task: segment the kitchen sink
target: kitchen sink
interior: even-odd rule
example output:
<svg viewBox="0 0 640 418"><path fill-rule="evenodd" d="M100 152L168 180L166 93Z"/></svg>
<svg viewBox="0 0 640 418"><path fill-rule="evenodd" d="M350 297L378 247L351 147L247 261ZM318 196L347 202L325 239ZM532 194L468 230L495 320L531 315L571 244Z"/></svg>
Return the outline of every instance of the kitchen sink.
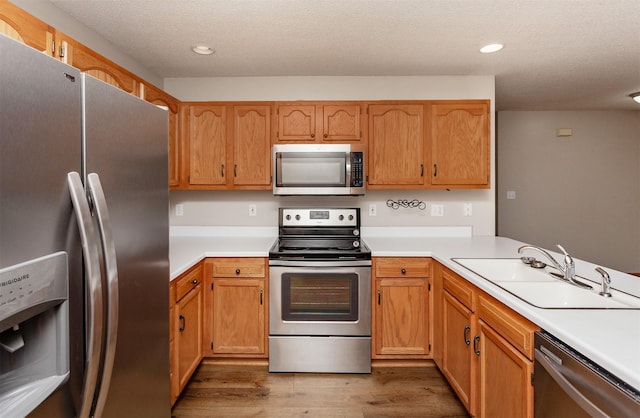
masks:
<svg viewBox="0 0 640 418"><path fill-rule="evenodd" d="M546 309L640 309L640 298L611 288L612 297L607 298L599 295L600 284L576 275L577 280L592 286L592 290L582 289L551 276L550 272L558 272L554 267L548 267L537 269L523 263L520 258L454 258L453 261L470 271L485 279L529 304L536 307Z"/></svg>

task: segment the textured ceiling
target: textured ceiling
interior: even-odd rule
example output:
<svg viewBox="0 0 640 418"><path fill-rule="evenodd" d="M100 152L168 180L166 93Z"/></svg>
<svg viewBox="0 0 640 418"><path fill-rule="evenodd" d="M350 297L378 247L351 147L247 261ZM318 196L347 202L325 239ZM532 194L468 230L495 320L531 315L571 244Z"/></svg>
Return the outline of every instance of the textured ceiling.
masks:
<svg viewBox="0 0 640 418"><path fill-rule="evenodd" d="M627 95L640 89L640 0L164 0L50 0L54 5L92 29L161 77L276 76L488 75L496 76L496 105L499 110L621 109L640 110ZM209 45L217 51L211 56L197 56L190 51L190 46L201 43ZM486 55L478 53L480 46L494 42L505 43L505 48L496 54Z"/></svg>

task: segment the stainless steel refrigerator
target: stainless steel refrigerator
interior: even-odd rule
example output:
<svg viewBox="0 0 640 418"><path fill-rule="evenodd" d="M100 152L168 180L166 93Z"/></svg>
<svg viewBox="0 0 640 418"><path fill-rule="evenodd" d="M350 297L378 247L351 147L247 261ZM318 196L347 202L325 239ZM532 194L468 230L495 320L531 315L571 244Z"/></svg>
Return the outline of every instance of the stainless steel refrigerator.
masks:
<svg viewBox="0 0 640 418"><path fill-rule="evenodd" d="M169 286L167 153L168 121L167 112L8 38L0 35L0 224L0 416L57 416L170 417L168 291Z"/></svg>

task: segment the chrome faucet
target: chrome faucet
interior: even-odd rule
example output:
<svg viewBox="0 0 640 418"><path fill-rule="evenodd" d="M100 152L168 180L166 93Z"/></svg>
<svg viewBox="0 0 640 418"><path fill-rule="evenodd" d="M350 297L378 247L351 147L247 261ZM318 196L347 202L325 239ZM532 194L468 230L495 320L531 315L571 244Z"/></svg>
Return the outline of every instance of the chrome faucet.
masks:
<svg viewBox="0 0 640 418"><path fill-rule="evenodd" d="M595 270L599 273L601 274L602 278L601 286L601 290L598 294L605 297L611 297L610 289L611 279L609 275L603 268L599 267L598 266Z"/></svg>
<svg viewBox="0 0 640 418"><path fill-rule="evenodd" d="M554 267L562 273L562 275L551 273L549 274L562 278L572 284L582 288L593 289L590 285L580 282L575 279L575 262L569 253L559 244L556 245L564 253L564 265L562 265L557 261L545 250L539 247L531 245L525 245L520 247L517 251L521 254L528 249L537 251L544 255L551 263Z"/></svg>

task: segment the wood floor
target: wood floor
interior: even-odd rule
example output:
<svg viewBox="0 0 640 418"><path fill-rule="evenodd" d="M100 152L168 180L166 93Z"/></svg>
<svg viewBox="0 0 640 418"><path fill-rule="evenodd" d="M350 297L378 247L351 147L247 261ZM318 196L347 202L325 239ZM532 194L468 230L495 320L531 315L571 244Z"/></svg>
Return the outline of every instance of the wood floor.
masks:
<svg viewBox="0 0 640 418"><path fill-rule="evenodd" d="M224 365L202 363L172 409L172 416L176 418L205 417L403 417L467 417L468 415L439 371L436 367L391 368L387 367L374 368L372 374L338 374L268 373L266 366Z"/></svg>

